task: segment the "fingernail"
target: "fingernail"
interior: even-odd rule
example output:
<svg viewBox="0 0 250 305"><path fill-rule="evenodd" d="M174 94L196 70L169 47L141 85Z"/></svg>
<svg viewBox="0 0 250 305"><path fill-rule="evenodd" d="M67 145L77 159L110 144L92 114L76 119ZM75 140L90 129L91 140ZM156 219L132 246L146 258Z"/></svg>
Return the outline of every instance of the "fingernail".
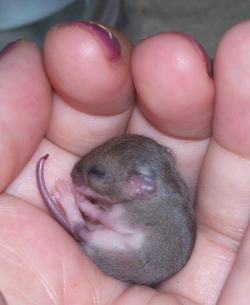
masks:
<svg viewBox="0 0 250 305"><path fill-rule="evenodd" d="M102 25L99 24L91 21L78 21L73 23L76 24L82 25L92 31L94 34L102 44L105 48L108 59L112 62L116 62L120 60L121 56L121 46L119 41L114 34L110 32L107 28Z"/></svg>
<svg viewBox="0 0 250 305"><path fill-rule="evenodd" d="M14 41L9 43L0 51L0 57L9 52L13 47L16 43L18 41Z"/></svg>
<svg viewBox="0 0 250 305"><path fill-rule="evenodd" d="M184 36L191 41L196 48L199 52L203 58L204 61L206 66L207 73L209 77L213 77L213 61L207 54L205 50L201 44L198 41L188 34L184 32L178 32L178 31L174 33L182 34L180 35Z"/></svg>

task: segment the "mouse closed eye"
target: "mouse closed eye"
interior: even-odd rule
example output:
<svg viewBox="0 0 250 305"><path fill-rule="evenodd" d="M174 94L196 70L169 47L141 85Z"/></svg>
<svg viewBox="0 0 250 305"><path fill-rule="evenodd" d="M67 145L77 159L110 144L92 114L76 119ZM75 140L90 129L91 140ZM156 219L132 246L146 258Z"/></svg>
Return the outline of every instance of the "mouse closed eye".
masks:
<svg viewBox="0 0 250 305"><path fill-rule="evenodd" d="M40 187L41 193L53 215L66 230L78 241L83 250L99 268L109 275L127 282L148 285L154 285L177 273L186 263L191 254L194 245L196 232L196 224L193 208L188 196L186 186L176 169L173 155L169 150L147 137L136 135L123 135L112 139L99 146L78 161L75 165L71 174L73 183L69 186L58 185L55 200L48 200L49 195L44 186ZM38 184L44 184L42 170L38 174Z"/></svg>
<svg viewBox="0 0 250 305"><path fill-rule="evenodd" d="M98 168L94 166L95 167L90 168L89 173L88 171L88 175L93 176L91 177L95 177L93 178L101 181L102 179L103 181L106 175L105 172L100 169L98 169Z"/></svg>

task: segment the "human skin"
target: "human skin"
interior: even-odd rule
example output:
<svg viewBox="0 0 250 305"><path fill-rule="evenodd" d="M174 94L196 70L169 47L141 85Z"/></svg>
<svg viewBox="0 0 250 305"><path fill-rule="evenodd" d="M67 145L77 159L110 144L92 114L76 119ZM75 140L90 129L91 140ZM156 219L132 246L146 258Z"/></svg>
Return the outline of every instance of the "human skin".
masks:
<svg viewBox="0 0 250 305"><path fill-rule="evenodd" d="M66 24L55 27L48 33L45 43L43 57L40 47L26 41L19 41L0 57L1 83L1 174L0 219L0 286L9 304L117 304L184 305L199 304L250 304L250 274L249 270L250 234L248 227L249 216L250 154L249 132L250 94L249 83L250 65L249 60L250 44L249 36L250 22L246 21L230 29L220 40L214 59L214 79L207 75L204 57L197 47L185 36L175 33L162 33L142 41L134 49L130 59L132 47L119 33L115 32L122 46L122 57L119 61L111 63L107 51L88 28L74 24ZM198 224L197 239L193 254L184 269L167 281L157 290L141 286L130 286L105 275L86 258L75 242L51 216L38 193L35 178L35 167L39 157L49 152L51 157L46 164L47 186L52 187L58 178L67 176L80 154L84 154L97 144L124 131L126 127L129 133L142 133L171 148L177 156L177 165L189 188L192 198L196 197L195 207ZM90 73L97 67L100 77ZM138 92L135 96L133 82ZM50 82L56 90L51 90ZM44 63L47 75L42 67Z"/></svg>

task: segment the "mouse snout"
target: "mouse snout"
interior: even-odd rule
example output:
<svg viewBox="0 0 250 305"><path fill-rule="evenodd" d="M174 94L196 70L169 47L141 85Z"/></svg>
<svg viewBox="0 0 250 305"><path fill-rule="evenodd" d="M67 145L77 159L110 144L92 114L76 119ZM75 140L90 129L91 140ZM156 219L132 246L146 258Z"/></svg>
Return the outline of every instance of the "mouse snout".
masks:
<svg viewBox="0 0 250 305"><path fill-rule="evenodd" d="M80 186L84 184L86 184L86 182L83 174L81 169L81 165L80 167L78 162L73 168L71 173L71 177L73 182L76 186Z"/></svg>

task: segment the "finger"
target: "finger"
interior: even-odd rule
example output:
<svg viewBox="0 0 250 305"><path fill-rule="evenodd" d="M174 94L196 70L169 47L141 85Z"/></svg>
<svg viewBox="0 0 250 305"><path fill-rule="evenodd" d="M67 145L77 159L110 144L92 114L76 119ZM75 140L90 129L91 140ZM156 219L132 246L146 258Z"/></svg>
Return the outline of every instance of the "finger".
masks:
<svg viewBox="0 0 250 305"><path fill-rule="evenodd" d="M203 176L204 181L200 198L204 197L203 204L200 208L201 223L212 229L211 239L219 245L222 236L230 241L225 247L225 256L227 251L232 257L227 269L231 268L234 259L235 265L230 273L222 294L219 304L248 304L250 279L248 275L249 271L249 247L247 243L249 239L249 231L247 231L245 238L242 240L250 215L249 203L250 199L249 187L250 183L250 167L249 163L250 153L250 144L249 123L250 107L249 100L250 92L249 83L250 73L249 54L250 40L249 35L250 21L245 21L235 26L229 30L221 41L216 53L215 68L215 73L218 95L216 102L214 125L214 139L212 143L210 157L207 161ZM235 257L240 241L243 243L236 258ZM213 196L209 196L205 190L209 187L212 192ZM211 174L218 179L209 180L209 184L205 187ZM205 175L206 168L208 169Z"/></svg>
<svg viewBox="0 0 250 305"><path fill-rule="evenodd" d="M216 301L232 266L238 248L249 220L250 213L249 206L250 196L249 187L250 183L249 146L249 122L250 106L249 102L250 90L248 82L250 71L249 55L250 49L249 37L250 21L236 25L226 33L220 42L216 51L214 65L214 73L216 88L216 96L213 135L201 174L199 191L197 200L198 204L196 209L199 227L198 233L196 261L200 266L194 279L198 283L211 282L210 286L201 291L202 284L198 286L194 293L211 296L214 303ZM207 249L206 254L202 249Z"/></svg>
<svg viewBox="0 0 250 305"><path fill-rule="evenodd" d="M0 85L1 107L0 119L1 147L0 151L1 163L1 172L0 189L5 188L8 184L21 170L30 158L32 154L37 147L46 130L51 113L51 107L52 93L42 63L41 51L39 47L30 42L24 41L18 41L8 48L8 52L3 54L0 59L1 80Z"/></svg>
<svg viewBox="0 0 250 305"><path fill-rule="evenodd" d="M82 22L77 22L69 24L61 24L52 28L45 39L44 50L45 66L49 77L56 91L54 98L52 119L46 136L54 143L67 150L79 154L83 154L109 137L122 133L125 129L134 102L134 90L131 79L129 62L130 58L131 44L120 34L112 29L91 23Z"/></svg>
<svg viewBox="0 0 250 305"><path fill-rule="evenodd" d="M222 234L235 240L240 241L242 237L242 233L247 226L249 215L249 204L250 194L248 190L250 181L250 167L249 163L250 151L249 125L250 105L249 103L250 91L248 80L250 76L250 64L248 60L249 56L250 48L248 33L250 26L250 20L237 25L227 32L221 41L216 52L214 67L217 93L214 120L214 132L209 153L204 166L202 178L202 190L199 197L203 199L203 203L200 207L201 216L200 219L203 224ZM216 177L216 179L211 179L211 177Z"/></svg>
<svg viewBox="0 0 250 305"><path fill-rule="evenodd" d="M209 77L208 72L209 61L202 47L193 39L187 35L179 33L161 33L144 40L137 45L134 50L132 56L132 70L133 78L138 96L138 106L133 113L129 124L128 131L134 133L140 133L151 136L163 144L173 149L177 157L177 164L192 193L194 193L199 171L211 132L214 91L213 80Z"/></svg>

